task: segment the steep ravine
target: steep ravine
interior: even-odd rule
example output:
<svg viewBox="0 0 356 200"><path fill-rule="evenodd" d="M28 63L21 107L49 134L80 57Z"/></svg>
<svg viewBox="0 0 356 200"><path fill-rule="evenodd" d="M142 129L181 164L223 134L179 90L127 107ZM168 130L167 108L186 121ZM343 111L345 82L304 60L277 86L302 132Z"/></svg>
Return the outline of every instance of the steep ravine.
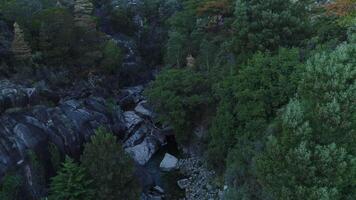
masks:
<svg viewBox="0 0 356 200"><path fill-rule="evenodd" d="M24 199L38 199L46 193L45 188L37 184L36 176L28 154L34 152L41 160L44 165L46 179L54 175L54 165L51 161L50 145L54 144L63 155L67 154L74 158L79 159L84 143L88 141L96 129L102 126L107 128L122 140L125 150L136 161L136 174L143 189L142 200L177 199L205 199L205 196L192 196L190 190L196 190L203 194L205 190L199 190L206 185L190 187L176 184L180 180L206 178L204 174L195 173L194 170L202 166L192 165L189 159L181 160L169 171L162 170L160 165L167 153L178 158L186 157L180 150L169 127L161 127L156 124L156 115L144 97L143 92L148 83L153 80L156 67L152 66L152 62L146 60L140 55L150 55L157 51L158 46L153 45L139 48L139 45L145 44L141 36L143 29L143 19L139 9L140 1L129 1L129 5L135 13L132 19L136 27L134 35L129 35L119 32L113 31L104 8L97 8L95 14L101 20L100 29L123 50L123 63L119 74L107 76L103 75L90 75L86 78L75 80L65 86L55 80L65 79L70 71L64 70L38 69L28 81L15 78L0 80L0 181L3 176L10 171L15 171L25 178L25 190ZM153 35L161 33L155 33L155 27L149 27ZM146 43L151 44L158 40L159 36ZM111 84L121 78L119 88L117 84Z"/></svg>
<svg viewBox="0 0 356 200"><path fill-rule="evenodd" d="M110 86L102 80L115 80L115 77L95 76L90 76L86 79L75 80L70 84L60 86L52 80L53 76L57 79L65 78L70 72L65 70L60 72L48 70L44 71L38 70L32 78L27 81L12 78L0 81L0 179L10 171L15 171L23 176L26 185L24 199L39 199L45 192L44 188L36 184L34 168L30 163L29 153L34 152L41 160L45 168L45 177L54 176L53 166L51 162L49 146L53 143L62 154L66 154L78 159L82 151L82 145L88 141L98 127L105 126L123 141L124 147L136 162L136 172L145 194L142 198L147 199L158 199L164 196L168 199L177 199L183 195L176 184L175 176L180 176L175 173L164 173L159 169L159 165L166 152L177 155L177 147L174 140L166 138L165 133L154 124L154 115L142 94L145 85L153 78L152 74L153 68L147 66L141 57L138 48L139 35L129 36L122 33L110 32L110 24L105 24L100 28L123 49L124 55L123 64L119 77L126 77L122 82L125 87L120 89L115 86ZM155 186L163 187L166 192L152 190ZM140 33L140 23L138 23L137 32ZM136 14L135 19L139 22L140 17Z"/></svg>

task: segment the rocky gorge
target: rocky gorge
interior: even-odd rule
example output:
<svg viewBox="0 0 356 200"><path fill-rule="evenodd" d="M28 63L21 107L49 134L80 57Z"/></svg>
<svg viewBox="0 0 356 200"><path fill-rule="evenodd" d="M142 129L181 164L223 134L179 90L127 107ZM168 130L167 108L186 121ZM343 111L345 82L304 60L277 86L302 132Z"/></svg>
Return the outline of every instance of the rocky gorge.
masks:
<svg viewBox="0 0 356 200"><path fill-rule="evenodd" d="M142 200L183 199L189 200L198 199L218 199L220 190L210 187L214 173L203 167L198 159L190 159L191 154L183 154L176 143L173 130L169 125L163 125L158 122L157 115L148 103L143 93L148 83L153 79L157 68L147 66L154 60L162 56L159 52L160 41L165 33L163 28L158 26L154 21L146 28L146 35L142 34L143 24L140 7L141 1L128 1L128 9L133 10L132 17L136 32L132 34L117 32L111 25L107 15L105 7L96 7L94 13L101 20L99 26L102 31L122 49L124 53L122 67L119 74L109 75L93 74L77 79L70 75L76 72L65 69L56 69L40 68L14 76L10 76L12 71L1 71L0 79L0 182L6 173L15 171L25 177L26 199L37 199L46 192L44 188L37 184L36 168L31 161L34 152L44 167L45 180L54 175L55 162L53 158L53 145L61 156L68 155L78 160L83 150L83 144L87 143L98 128L104 127L120 139L125 150L135 162L136 174L143 189ZM0 40L11 41L13 34L9 25L0 20ZM5 65L7 57L11 54L10 43L0 43L0 65ZM160 11L166 15L173 12L175 8L169 8ZM64 6L74 7L72 1L61 1ZM119 78L124 77L121 84L116 84ZM119 4L119 1L112 1L113 4Z"/></svg>

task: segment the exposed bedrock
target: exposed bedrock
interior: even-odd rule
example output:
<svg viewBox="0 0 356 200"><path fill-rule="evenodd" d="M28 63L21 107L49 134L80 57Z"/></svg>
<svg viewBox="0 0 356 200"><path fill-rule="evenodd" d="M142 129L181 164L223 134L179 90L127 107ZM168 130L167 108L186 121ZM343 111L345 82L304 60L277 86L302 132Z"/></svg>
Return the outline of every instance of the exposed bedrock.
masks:
<svg viewBox="0 0 356 200"><path fill-rule="evenodd" d="M10 169L16 168L25 169L27 165L26 155L30 149L45 155L51 155L47 152L49 143L55 144L61 152L79 158L82 151L82 147L83 143L87 142L94 133L96 129L102 126L106 127L121 139L125 149L137 163L138 167L145 165L165 142L165 136L152 122L151 112L142 96L142 87L134 87L123 90L115 100L125 108L125 104L131 104L124 112L119 105L116 106L108 105L104 98L91 96L81 99L72 99L59 102L58 105L51 107L40 103L30 106L32 96L28 93L34 91L18 86L13 85L16 89L1 93L3 101L3 110L7 109L7 111L2 113L0 119L0 178ZM8 110L16 107L23 107L19 109ZM8 81L6 85L11 85Z"/></svg>

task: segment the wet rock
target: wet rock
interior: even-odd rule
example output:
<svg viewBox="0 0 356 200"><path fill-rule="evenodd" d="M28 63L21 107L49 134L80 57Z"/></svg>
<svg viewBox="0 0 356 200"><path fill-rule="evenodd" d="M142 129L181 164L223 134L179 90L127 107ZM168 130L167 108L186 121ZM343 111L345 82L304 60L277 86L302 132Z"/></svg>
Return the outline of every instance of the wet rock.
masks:
<svg viewBox="0 0 356 200"><path fill-rule="evenodd" d="M153 154L157 152L159 148L159 145L157 141L152 137L146 137L143 141L143 142L133 147L130 147L125 149L128 154L139 164L141 165L145 165L151 158L153 155Z"/></svg>
<svg viewBox="0 0 356 200"><path fill-rule="evenodd" d="M160 169L163 171L171 171L176 169L177 167L178 159L172 155L171 155L167 153L166 153L163 160L161 161L160 165Z"/></svg>

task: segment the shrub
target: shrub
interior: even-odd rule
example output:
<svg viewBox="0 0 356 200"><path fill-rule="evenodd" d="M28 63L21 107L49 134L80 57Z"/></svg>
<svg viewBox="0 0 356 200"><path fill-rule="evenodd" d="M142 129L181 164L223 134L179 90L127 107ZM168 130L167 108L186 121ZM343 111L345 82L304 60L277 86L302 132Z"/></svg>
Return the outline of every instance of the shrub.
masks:
<svg viewBox="0 0 356 200"><path fill-rule="evenodd" d="M95 135L91 138L91 142L85 145L84 151L82 157L82 167L86 168L93 179L93 183L96 189L95 192L95 197L99 199L106 200L128 199L129 200L139 199L140 193L140 189L134 176L134 164L132 160L124 151L121 145L117 142L117 138L102 128L97 130Z"/></svg>
<svg viewBox="0 0 356 200"><path fill-rule="evenodd" d="M21 191L23 180L21 176L20 175L12 174L11 173L6 175L5 175L0 186L0 199L3 200L16 200L20 199L21 195Z"/></svg>
<svg viewBox="0 0 356 200"><path fill-rule="evenodd" d="M101 61L101 65L103 69L109 72L116 72L120 69L122 62L122 51L114 41L111 40L107 42L103 50L103 60Z"/></svg>
<svg viewBox="0 0 356 200"><path fill-rule="evenodd" d="M75 163L71 158L67 157L62 167L58 172L57 176L53 177L50 185L49 194L49 200L62 200L66 199L71 200L89 200L93 199L94 189L93 191L92 182L84 168Z"/></svg>

